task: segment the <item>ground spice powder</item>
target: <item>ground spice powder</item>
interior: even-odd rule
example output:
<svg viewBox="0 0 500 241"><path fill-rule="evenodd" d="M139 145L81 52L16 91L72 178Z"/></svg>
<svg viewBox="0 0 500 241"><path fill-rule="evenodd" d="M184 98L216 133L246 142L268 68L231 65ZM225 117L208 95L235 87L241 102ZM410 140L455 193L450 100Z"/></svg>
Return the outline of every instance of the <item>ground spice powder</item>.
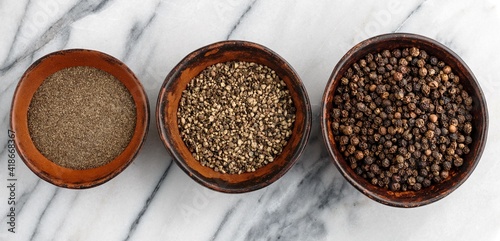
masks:
<svg viewBox="0 0 500 241"><path fill-rule="evenodd" d="M28 112L28 126L31 137L37 149L47 158L58 165L73 169L88 169L98 167L107 164L121 153L129 143L134 133L136 122L136 108L132 96L123 84L112 75L102 70L93 67L83 66L65 68L53 74L46 79L34 94Z"/></svg>

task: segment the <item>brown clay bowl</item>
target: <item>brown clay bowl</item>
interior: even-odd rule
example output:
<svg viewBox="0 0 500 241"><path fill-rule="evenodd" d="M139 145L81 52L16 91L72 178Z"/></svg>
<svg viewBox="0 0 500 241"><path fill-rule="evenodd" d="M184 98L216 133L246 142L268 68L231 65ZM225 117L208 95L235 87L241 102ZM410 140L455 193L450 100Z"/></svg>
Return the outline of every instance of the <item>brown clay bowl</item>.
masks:
<svg viewBox="0 0 500 241"><path fill-rule="evenodd" d="M472 173L479 161L486 143L488 124L488 113L485 99L482 91L472 72L458 55L437 41L419 35L396 33L377 36L359 43L346 53L335 67L327 84L322 101L322 107L321 124L323 136L327 146L328 151L341 174L356 188L371 199L387 205L398 207L415 207L425 205L441 199L457 189ZM424 50L430 55L434 56L448 64L459 78L461 83L473 99L473 131L472 135L473 141L470 145L471 152L464 156L464 164L457 170L451 172L448 178L439 183L417 191L393 192L374 185L355 173L339 151L332 132L330 114L332 110L334 93L344 73L354 63L369 53L373 53L388 49L404 48L414 46Z"/></svg>
<svg viewBox="0 0 500 241"><path fill-rule="evenodd" d="M239 193L252 191L269 185L285 174L294 164L304 149L309 136L311 124L311 112L309 100L305 89L299 77L288 63L274 52L261 45L243 41L223 41L203 47L189 54L169 73L164 82L159 93L156 112L157 124L161 139L173 158L181 169L197 182L207 187L221 192L232 193ZM279 77L284 80L290 91L296 110L296 118L290 139L280 155L271 163L251 173L235 174L222 174L202 165L196 161L180 137L177 120L177 111L182 92L190 81L204 69L213 64L236 60L251 62L265 65L276 71Z"/></svg>
<svg viewBox="0 0 500 241"><path fill-rule="evenodd" d="M139 151L147 134L149 123L149 106L147 97L140 82L128 67L116 58L97 51L80 49L72 49L55 52L47 55L34 62L26 71L19 82L14 95L11 112L11 125L15 135L16 148L22 160L34 173L44 180L58 186L67 188L80 189L93 187L110 180L124 170L132 161ZM130 92L136 105L137 117L135 130L132 139L124 151L108 164L95 168L80 170L76 170L60 166L49 160L38 151L31 138L28 127L28 111L33 95L45 79L54 73L62 69L76 66L91 66L106 71L114 76L123 83Z"/></svg>

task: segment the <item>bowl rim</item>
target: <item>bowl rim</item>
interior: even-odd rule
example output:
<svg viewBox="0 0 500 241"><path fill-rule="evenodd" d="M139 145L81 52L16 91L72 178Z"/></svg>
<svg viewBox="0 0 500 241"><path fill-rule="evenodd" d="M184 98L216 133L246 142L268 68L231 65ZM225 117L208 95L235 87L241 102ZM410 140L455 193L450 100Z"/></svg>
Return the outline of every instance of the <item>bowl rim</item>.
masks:
<svg viewBox="0 0 500 241"><path fill-rule="evenodd" d="M383 204L394 207L405 208L409 208L422 206L433 203L447 196L454 191L465 182L472 173L479 162L486 144L489 123L488 110L484 94L476 78L471 70L463 60L456 53L446 46L435 40L418 34L410 33L388 33L375 36L364 40L360 42L347 51L335 66L329 78L322 97L321 108L321 130L327 150L335 166L346 180L359 191L371 199ZM478 141L480 142L476 157L475 157L469 172L465 173L465 176L445 191L429 198L412 202L407 202L399 201L399 196L395 195L393 199L389 199L379 195L357 181L341 166L340 161L344 162L344 160L338 160L334 152L335 148L328 138L330 131L330 127L328 127L329 117L329 109L327 109L327 98L335 92L334 86L335 82L335 76L339 75L342 67L349 62L352 56L358 51L372 45L387 41L397 41L402 39L419 41L424 42L442 50L456 60L457 64L462 66L466 73L471 76L470 80L470 84L478 90L479 106L484 108L484 125L479 131Z"/></svg>
<svg viewBox="0 0 500 241"><path fill-rule="evenodd" d="M13 95L10 114L10 125L15 134L14 140L16 149L21 159L28 167L28 168L40 178L56 186L71 189L85 189L98 186L112 179L123 171L135 158L142 148L146 139L149 128L150 108L148 98L140 81L135 75L124 63L112 56L96 50L78 48L54 51L41 57L34 62L28 67L20 78ZM120 78L116 78L127 88L134 100L137 116L134 133L128 145L116 158L104 165L94 168L78 170L62 167L52 162L42 155L34 145L27 129L27 124L22 123L24 111L20 110L27 108L21 99L29 98L28 107L31 102L34 92L28 96L23 95L30 91L26 86L33 86L30 80L32 73L47 64L45 60L49 60L60 57L61 58L69 57L74 58L74 62L68 62L60 68L54 69L51 74L68 67L79 66L88 66L103 70L91 63L99 63L91 61L99 61L115 68L130 80L130 84L125 84ZM64 179L63 175L74 175L83 176L88 175L93 177L83 181L71 181ZM44 166L48 165L53 167L42 167L33 163L33 159L40 159ZM58 171L65 173L58 177L53 174ZM46 78L45 78L35 87L37 89ZM21 138L18 134L22 134ZM87 64L81 64L83 62Z"/></svg>
<svg viewBox="0 0 500 241"><path fill-rule="evenodd" d="M225 40L212 43L199 48L193 51L183 58L169 73L166 77L160 89L157 101L156 110L156 123L160 138L172 158L183 171L194 180L203 186L219 192L228 193L244 193L254 191L265 187L273 183L283 176L297 161L303 152L309 139L311 124L312 126L312 114L310 102L307 92L300 77L289 63L279 55L270 49L262 45L253 42L241 40ZM166 95L171 93L168 88L173 85L178 75L185 69L185 65L193 60L205 57L219 51L220 47L235 48L242 47L254 49L262 51L282 63L291 74L290 79L297 82L297 86L300 90L298 93L305 107L304 114L304 131L301 136L296 148L293 150L293 154L283 167L273 176L269 180L242 187L220 186L221 183L216 181L212 182L204 179L202 174L195 171L185 162L179 151L174 147L174 143L172 139L167 133L167 128L164 122L166 114L164 113L166 101ZM237 174L220 174L223 175L239 175Z"/></svg>

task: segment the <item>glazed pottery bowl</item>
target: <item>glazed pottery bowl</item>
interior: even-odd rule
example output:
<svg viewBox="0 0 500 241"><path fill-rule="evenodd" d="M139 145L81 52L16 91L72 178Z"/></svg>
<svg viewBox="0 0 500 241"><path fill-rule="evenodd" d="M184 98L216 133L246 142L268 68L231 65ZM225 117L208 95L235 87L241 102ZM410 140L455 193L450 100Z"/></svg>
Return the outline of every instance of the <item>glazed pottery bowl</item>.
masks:
<svg viewBox="0 0 500 241"><path fill-rule="evenodd" d="M243 41L223 41L203 47L187 55L167 76L161 88L158 99L156 113L158 130L162 141L179 167L197 182L207 187L221 192L232 193L239 193L251 191L267 186L277 180L289 170L300 156L307 142L311 125L311 112L309 100L305 89L299 77L288 63L274 52L263 46L254 43ZM202 165L195 159L181 138L178 126L177 113L182 93L190 81L206 68L212 65L231 61L239 61L252 62L267 66L276 72L279 77L285 82L289 90L296 109L296 117L291 136L283 150L272 162L252 172L237 174L224 174Z"/></svg>
<svg viewBox="0 0 500 241"><path fill-rule="evenodd" d="M328 151L341 174L357 189L370 198L384 204L399 207L415 207L425 205L441 199L451 193L467 180L480 160L486 141L488 125L488 114L484 95L477 81L472 72L458 55L440 43L429 38L413 34L396 33L377 36L366 40L356 45L344 55L335 67L327 84L322 101L321 128ZM356 173L345 159L339 149L338 143L334 141L335 135L331 128L332 120L331 116L335 91L340 84L344 73L355 63L370 53L374 54L386 50L401 49L415 47L426 51L429 56L434 56L451 67L455 75L459 76L461 84L473 99L473 107L471 111L473 118L472 122L473 128L472 136L473 141L469 146L471 151L463 157L463 165L450 171L449 177L438 183L417 191L393 191L374 185Z"/></svg>
<svg viewBox="0 0 500 241"><path fill-rule="evenodd" d="M57 186L76 189L88 188L96 186L110 180L124 170L133 160L141 148L148 130L149 120L149 106L147 97L140 82L126 65L114 57L98 51L81 49L72 49L55 52L47 55L34 62L26 71L19 82L14 95L11 113L11 125L15 135L15 142L18 153L26 165L39 177ZM122 83L130 93L136 108L136 125L131 140L124 150L114 159L107 164L94 168L79 170L63 167L48 159L37 149L30 135L28 124L28 109L35 93L44 80L59 70L76 66L88 66L102 70L112 75Z"/></svg>

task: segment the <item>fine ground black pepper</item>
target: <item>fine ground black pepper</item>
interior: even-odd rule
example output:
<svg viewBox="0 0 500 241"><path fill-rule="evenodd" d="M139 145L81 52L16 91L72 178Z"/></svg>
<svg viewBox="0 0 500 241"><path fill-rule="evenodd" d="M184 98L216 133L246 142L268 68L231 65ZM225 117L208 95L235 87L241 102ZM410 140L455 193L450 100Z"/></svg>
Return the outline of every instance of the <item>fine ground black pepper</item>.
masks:
<svg viewBox="0 0 500 241"><path fill-rule="evenodd" d="M182 139L196 160L201 164L221 173L238 174L246 172L253 172L273 161L282 151L291 135L295 117L295 108L289 91L284 81L272 70L266 66L250 62L236 62L220 63L210 66L204 70L196 77L191 80L182 94L177 114L178 126Z"/></svg>
<svg viewBox="0 0 500 241"><path fill-rule="evenodd" d="M30 135L37 149L49 160L61 166L78 170L98 167L109 163L125 149L133 135L136 123L136 108L131 95L124 85L111 74L96 68L85 66L78 66L63 69L49 76L35 92L28 111L28 124Z"/></svg>
<svg viewBox="0 0 500 241"><path fill-rule="evenodd" d="M344 158L355 172L375 185L395 191L418 190L448 178L452 169L463 165L463 155L471 152L468 146L472 141L471 134L474 130L472 123L472 99L460 83L460 79L446 63L418 48L411 48L385 50L379 53L371 53L352 65L344 74L335 92L331 115L332 123L331 127Z"/></svg>

